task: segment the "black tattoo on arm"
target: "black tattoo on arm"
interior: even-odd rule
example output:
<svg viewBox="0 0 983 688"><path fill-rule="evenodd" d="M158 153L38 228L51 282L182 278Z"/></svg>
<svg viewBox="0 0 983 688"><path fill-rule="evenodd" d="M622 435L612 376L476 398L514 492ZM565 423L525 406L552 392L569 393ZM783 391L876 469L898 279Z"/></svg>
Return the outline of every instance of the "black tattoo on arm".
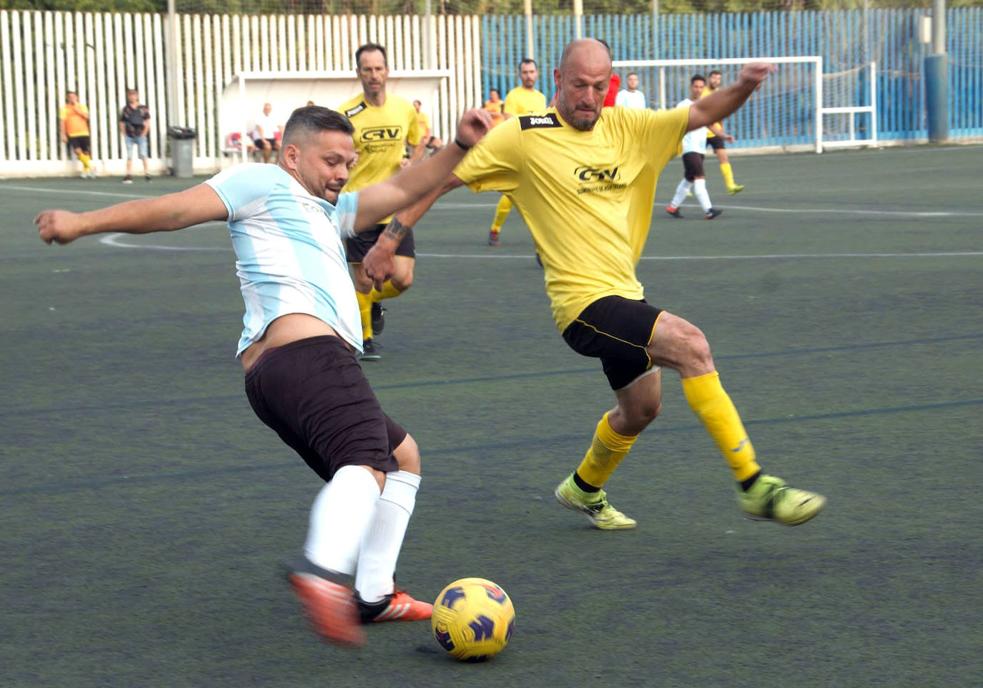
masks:
<svg viewBox="0 0 983 688"><path fill-rule="evenodd" d="M395 216L386 227L383 232L383 235L397 242L397 243L401 242L406 235L411 229L411 227L402 224Z"/></svg>

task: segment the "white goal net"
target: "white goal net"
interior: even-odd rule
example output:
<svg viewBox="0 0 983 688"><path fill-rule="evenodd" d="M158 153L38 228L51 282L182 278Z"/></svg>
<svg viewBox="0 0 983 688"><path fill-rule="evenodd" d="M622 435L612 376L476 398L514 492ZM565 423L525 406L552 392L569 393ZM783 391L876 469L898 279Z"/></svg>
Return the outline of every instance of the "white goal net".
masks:
<svg viewBox="0 0 983 688"><path fill-rule="evenodd" d="M824 75L822 56L802 56L798 57L757 57L704 60L683 59L615 61L614 68L621 76L623 85L628 72L637 72L649 106L655 108L671 108L688 96L690 79L697 73L706 77L712 69L721 72L723 86L736 81L742 65L752 62L770 62L778 68L744 106L724 122L725 130L737 138L736 147L755 149L781 148L785 150L812 149L820 154L826 147L876 144L875 65L834 75Z"/></svg>

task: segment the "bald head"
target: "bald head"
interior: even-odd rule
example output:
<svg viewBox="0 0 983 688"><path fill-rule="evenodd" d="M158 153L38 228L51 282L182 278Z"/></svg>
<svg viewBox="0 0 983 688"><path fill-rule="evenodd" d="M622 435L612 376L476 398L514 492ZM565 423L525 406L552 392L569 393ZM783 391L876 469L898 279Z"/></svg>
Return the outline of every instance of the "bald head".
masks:
<svg viewBox="0 0 983 688"><path fill-rule="evenodd" d="M588 131L592 129L599 117L609 85L612 67L610 51L605 43L595 39L580 39L567 44L563 51L559 67L553 71L557 94L556 106L559 113L567 123L579 130Z"/></svg>
<svg viewBox="0 0 983 688"><path fill-rule="evenodd" d="M593 63L598 64L606 62L610 71L611 65L611 56L609 48L606 43L594 38L586 38L572 41L565 46L561 56L560 69L564 69L569 64L582 65L586 63Z"/></svg>

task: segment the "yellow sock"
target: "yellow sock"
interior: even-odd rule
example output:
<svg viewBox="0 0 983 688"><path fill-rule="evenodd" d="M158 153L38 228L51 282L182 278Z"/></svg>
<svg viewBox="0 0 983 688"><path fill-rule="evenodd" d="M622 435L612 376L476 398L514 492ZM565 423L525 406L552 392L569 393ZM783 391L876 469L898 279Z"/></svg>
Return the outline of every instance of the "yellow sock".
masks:
<svg viewBox="0 0 983 688"><path fill-rule="evenodd" d="M360 317L363 333L363 340L369 340L373 338L373 332L371 320L371 307L373 302L370 294L364 294L356 290L356 295L359 307Z"/></svg>
<svg viewBox="0 0 983 688"><path fill-rule="evenodd" d="M512 203L508 197L504 195L502 195L499 200L491 227L491 231L496 233L500 232L501 228L504 224L512 208Z"/></svg>
<svg viewBox="0 0 983 688"><path fill-rule="evenodd" d="M402 291L393 284L391 280L386 280L381 291L373 288L370 294L372 301L376 302L397 297L401 295Z"/></svg>
<svg viewBox="0 0 983 688"><path fill-rule="evenodd" d="M630 451L638 436L627 436L617 433L611 426L609 422L609 413L605 413L597 425L591 445L576 472L583 481L595 487L603 487L620 463Z"/></svg>
<svg viewBox="0 0 983 688"><path fill-rule="evenodd" d="M78 158L82 164L85 171L89 171L91 168L91 158L88 154L84 153L78 153Z"/></svg>
<svg viewBox="0 0 983 688"><path fill-rule="evenodd" d="M731 400L721 385L718 372L714 371L703 375L682 379L682 385L685 396L694 413L698 416L713 439L733 472L737 481L743 481L757 473L760 469L756 461L755 452L738 413Z"/></svg>
<svg viewBox="0 0 983 688"><path fill-rule="evenodd" d="M732 168L730 163L721 163L719 166L727 188L729 189L735 186L735 183Z"/></svg>

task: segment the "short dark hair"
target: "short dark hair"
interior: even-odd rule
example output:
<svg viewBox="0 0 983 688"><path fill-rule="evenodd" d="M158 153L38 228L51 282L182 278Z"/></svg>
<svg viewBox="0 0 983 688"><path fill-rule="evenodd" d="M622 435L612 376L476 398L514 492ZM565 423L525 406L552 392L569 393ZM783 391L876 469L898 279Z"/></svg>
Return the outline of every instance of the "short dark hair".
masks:
<svg viewBox="0 0 983 688"><path fill-rule="evenodd" d="M386 48L380 44L374 43L365 43L357 49L355 54L356 68L360 67L360 59L362 54L366 52L371 52L375 51L380 52L383 56L385 65L388 67L388 61Z"/></svg>
<svg viewBox="0 0 983 688"><path fill-rule="evenodd" d="M489 96L491 93L495 93L501 95L501 93L499 89L495 88L490 88L489 91Z"/></svg>
<svg viewBox="0 0 983 688"><path fill-rule="evenodd" d="M126 94L128 95L131 93L137 93L139 92L137 88L129 87L127 88L126 89Z"/></svg>
<svg viewBox="0 0 983 688"><path fill-rule="evenodd" d="M713 76L715 75L722 76L722 73L718 70L711 70L708 74L708 76Z"/></svg>
<svg viewBox="0 0 983 688"><path fill-rule="evenodd" d="M626 75L626 79L627 77L636 76L636 77L638 76L637 72L630 72Z"/></svg>
<svg viewBox="0 0 983 688"><path fill-rule="evenodd" d="M691 78L690 83L691 85L698 81L702 81L706 84L706 78L701 74L696 74Z"/></svg>
<svg viewBox="0 0 983 688"><path fill-rule="evenodd" d="M293 137L303 133L314 133L324 131L338 131L350 135L354 134L354 128L349 120L340 113L325 107L313 105L295 109L286 123L283 133L283 145L287 145Z"/></svg>
<svg viewBox="0 0 983 688"><path fill-rule="evenodd" d="M531 64L538 69L538 63L533 59L528 57L524 57L520 62L519 67L520 71L522 67L527 64Z"/></svg>

